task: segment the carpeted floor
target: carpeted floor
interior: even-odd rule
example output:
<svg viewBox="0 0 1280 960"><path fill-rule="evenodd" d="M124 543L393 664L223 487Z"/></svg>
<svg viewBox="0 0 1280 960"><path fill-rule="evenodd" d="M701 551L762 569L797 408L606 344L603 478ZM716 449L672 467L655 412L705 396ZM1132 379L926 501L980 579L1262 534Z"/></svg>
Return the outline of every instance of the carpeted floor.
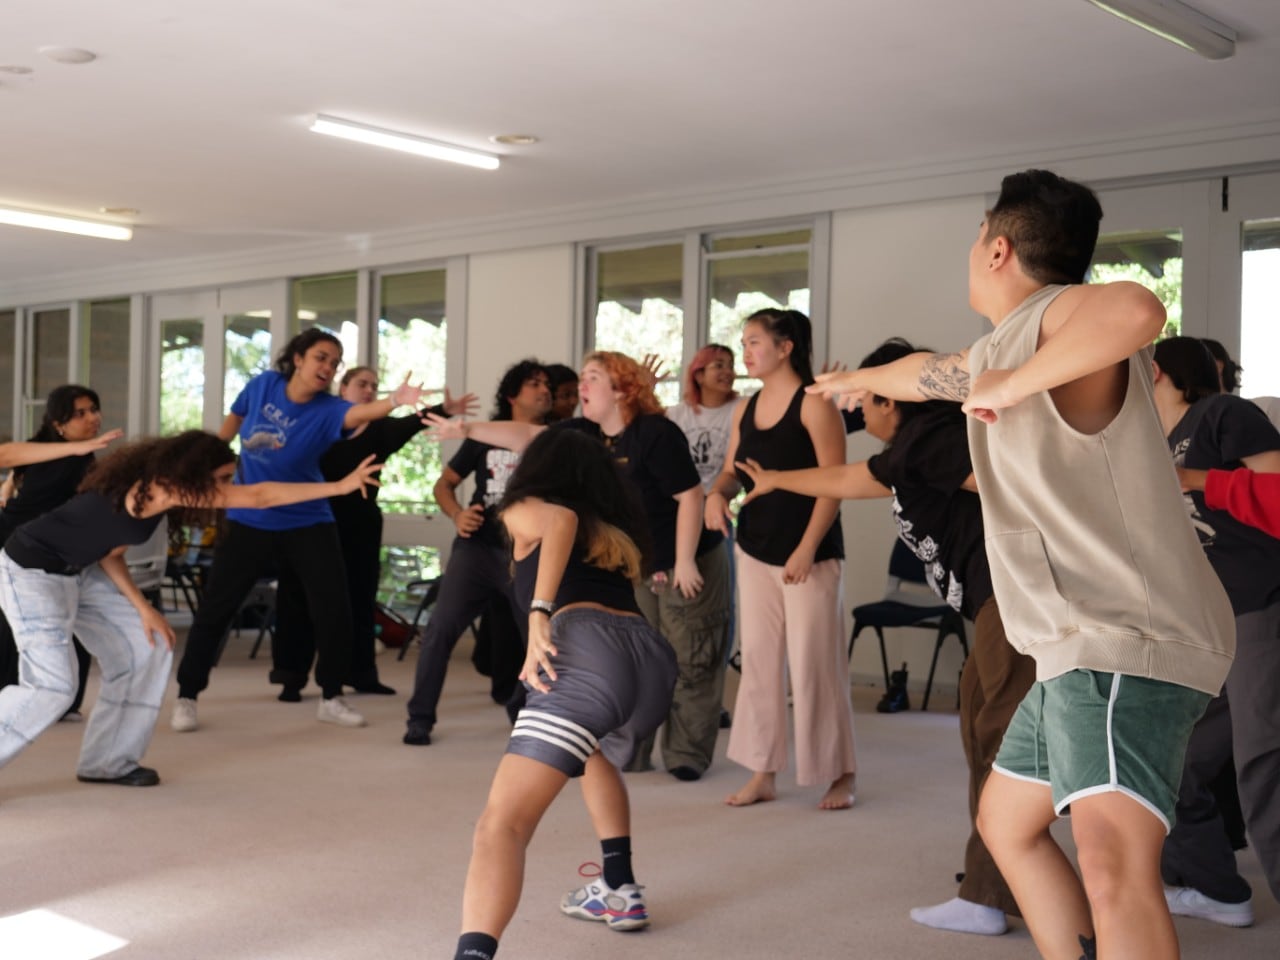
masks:
<svg viewBox="0 0 1280 960"><path fill-rule="evenodd" d="M249 661L248 638L233 641L200 704L201 730L177 735L168 728L168 702L146 761L160 771L164 783L150 790L78 784L73 769L83 725L58 724L0 775L0 960L84 960L100 954L59 939L70 921L126 942L109 956L123 960L332 960L452 957L471 830L508 731L504 713L487 697L487 682L473 672L461 644L446 690L435 745L419 749L401 745L403 697L352 697L371 725L353 731L316 723L316 688L299 704L278 703L263 659ZM859 760L858 803L852 812L819 812L817 788L798 788L784 773L778 802L741 810L721 804L746 774L721 759L700 783L681 784L663 772L629 775L634 814L635 862L654 920L650 930L626 935L563 917L555 905L576 880L579 864L599 857L580 797L572 784L547 816L531 848L523 902L498 954L505 960L598 960L602 958L774 958L788 956L969 960L1036 956L1023 928L998 938L941 933L912 924L907 910L953 897L967 827L964 766L950 696L936 695L931 713L875 714L876 690L854 690ZM1237 931L1180 919L1184 957L1221 959L1280 957L1280 908L1267 894L1254 859L1246 851L1241 861L1256 891L1257 926ZM382 678L407 696L413 665L381 657ZM56 933L28 934L37 919Z"/></svg>

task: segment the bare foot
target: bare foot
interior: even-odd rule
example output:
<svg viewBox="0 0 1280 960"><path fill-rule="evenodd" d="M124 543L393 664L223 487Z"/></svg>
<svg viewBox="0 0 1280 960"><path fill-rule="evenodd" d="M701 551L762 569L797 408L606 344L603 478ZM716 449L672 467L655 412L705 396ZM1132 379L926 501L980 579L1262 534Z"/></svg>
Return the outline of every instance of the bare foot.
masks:
<svg viewBox="0 0 1280 960"><path fill-rule="evenodd" d="M738 807L751 805L757 803L776 800L775 777L774 773L755 773L745 786L735 793L727 797L725 801L728 805Z"/></svg>
<svg viewBox="0 0 1280 960"><path fill-rule="evenodd" d="M851 773L843 776L834 781L818 804L820 810L834 810L849 809L854 805L855 797L854 789L855 783L855 774Z"/></svg>

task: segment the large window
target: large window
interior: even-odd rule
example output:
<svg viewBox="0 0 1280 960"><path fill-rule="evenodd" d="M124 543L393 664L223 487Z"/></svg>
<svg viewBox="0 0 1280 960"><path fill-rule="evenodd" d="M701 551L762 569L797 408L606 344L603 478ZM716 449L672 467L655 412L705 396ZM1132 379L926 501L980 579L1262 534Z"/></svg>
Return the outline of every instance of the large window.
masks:
<svg viewBox="0 0 1280 960"><path fill-rule="evenodd" d="M29 379L30 389L23 432L29 435L42 418L46 397L54 388L67 382L70 354L70 309L66 307L34 310L30 318L28 351L30 375Z"/></svg>
<svg viewBox="0 0 1280 960"><path fill-rule="evenodd" d="M812 230L805 229L777 233L738 235L708 238L706 255L709 298L709 342L725 345L733 351L737 370L743 370L741 339L743 319L756 311L767 308L786 308L810 314L810 246ZM757 380L738 376L735 385L739 392L752 392L760 386Z"/></svg>
<svg viewBox="0 0 1280 960"><path fill-rule="evenodd" d="M1100 236L1090 270L1089 281L1095 284L1127 279L1145 286L1158 296L1166 308L1167 320L1163 336L1180 335L1182 327L1182 284L1183 268L1181 231L1172 231Z"/></svg>
<svg viewBox="0 0 1280 960"><path fill-rule="evenodd" d="M1240 393L1246 397L1269 397L1280 396L1280 301L1280 218L1245 222L1242 229L1241 348L1242 380Z"/></svg>
<svg viewBox="0 0 1280 960"><path fill-rule="evenodd" d="M16 312L12 310L0 311L0 442L6 442L16 439L13 435L14 407L14 386L17 370L15 362Z"/></svg>
<svg viewBox="0 0 1280 960"><path fill-rule="evenodd" d="M164 435L201 427L204 401L204 322L202 317L163 319L160 325L160 370L159 399L160 433Z"/></svg>
<svg viewBox="0 0 1280 960"><path fill-rule="evenodd" d="M125 426L128 417L131 383L129 375L130 349L130 301L126 299L91 301L84 312L84 328L81 333L81 359L79 380L98 392L101 402L104 430Z"/></svg>
<svg viewBox="0 0 1280 960"><path fill-rule="evenodd" d="M595 248L589 251L591 321L588 328L592 347L620 351L638 359L654 355L662 364L664 375L656 390L660 400L668 405L679 401L681 367L698 347L707 343L719 343L732 348L741 370L741 321L753 312L766 307L792 308L810 315L814 233L811 226L698 234L626 248ZM740 376L739 390L756 384ZM686 265L698 263L698 272L690 277Z"/></svg>
<svg viewBox="0 0 1280 960"><path fill-rule="evenodd" d="M378 360L376 365L383 394L393 390L407 377L435 392L428 403L442 400L445 385L447 325L445 314L445 269L381 275L378 280ZM415 513L434 508L431 490L442 469L439 445L416 439L390 458L380 477L383 487L379 500L386 511Z"/></svg>
<svg viewBox="0 0 1280 960"><path fill-rule="evenodd" d="M272 347L270 330L271 310L261 309L237 314L228 314L223 316L224 364L222 407L224 411L230 409L231 405L252 377L268 369L272 362Z"/></svg>
<svg viewBox="0 0 1280 960"><path fill-rule="evenodd" d="M664 377L658 387L659 398L668 405L677 400L685 320L683 293L683 246L677 242L660 245L612 251L598 251L595 261L595 287L596 309L592 341L595 349L620 352L639 360L652 355L662 363Z"/></svg>
<svg viewBox="0 0 1280 960"><path fill-rule="evenodd" d="M343 344L345 367L356 365L359 337L357 314L357 273L347 273L301 278L293 281L291 295L292 312L287 327L289 339L312 326L319 326L334 333Z"/></svg>

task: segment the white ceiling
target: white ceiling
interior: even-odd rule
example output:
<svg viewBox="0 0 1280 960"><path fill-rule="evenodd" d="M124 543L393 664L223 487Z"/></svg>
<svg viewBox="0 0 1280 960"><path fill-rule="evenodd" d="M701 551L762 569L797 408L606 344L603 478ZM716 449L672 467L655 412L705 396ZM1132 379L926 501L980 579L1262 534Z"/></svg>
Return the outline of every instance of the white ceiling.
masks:
<svg viewBox="0 0 1280 960"><path fill-rule="evenodd" d="M116 243L0 226L0 289L91 271L129 270L161 259L229 256L263 248L360 239L395 231L459 230L472 223L530 222L576 210L749 187L787 186L845 174L996 157L1156 137L1204 139L1209 128L1275 128L1280 118L1280 1L1195 0L1201 10L1236 27L1242 36L1235 59L1211 63L1075 0L641 0L624 4L584 0L119 0L7 0L0 8L0 66L32 67L26 76L0 72L0 204L95 217L100 207L137 207L135 240ZM500 172L476 171L316 136L306 126L320 112L504 153ZM88 48L100 59L78 67L51 62L36 51L47 44ZM490 135L525 132L542 137L533 148L495 148Z"/></svg>

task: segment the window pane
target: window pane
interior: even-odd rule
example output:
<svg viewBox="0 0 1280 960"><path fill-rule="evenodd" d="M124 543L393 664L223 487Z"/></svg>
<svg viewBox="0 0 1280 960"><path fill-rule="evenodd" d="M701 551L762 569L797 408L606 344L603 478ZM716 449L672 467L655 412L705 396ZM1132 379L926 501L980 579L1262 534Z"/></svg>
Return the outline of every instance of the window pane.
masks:
<svg viewBox="0 0 1280 960"><path fill-rule="evenodd" d="M129 389L130 305L128 299L93 301L88 305L84 341L83 383L91 387L100 395L104 429L124 426L128 415Z"/></svg>
<svg viewBox="0 0 1280 960"><path fill-rule="evenodd" d="M721 344L733 350L737 370L743 370L741 340L743 320L753 312L769 307L799 310L807 315L810 311L809 256L807 250L710 261L708 265L708 289L710 293L708 342ZM750 393L759 388L759 381L743 376L735 379L735 388L741 393Z"/></svg>
<svg viewBox="0 0 1280 960"><path fill-rule="evenodd" d="M263 309L241 314L224 315L224 377L222 407L220 413L225 413L244 387L253 376L268 369L271 363L270 310Z"/></svg>
<svg viewBox="0 0 1280 960"><path fill-rule="evenodd" d="M379 280L378 367L381 393L391 392L409 374L413 381L439 392L429 402L439 402L445 383L447 324L445 316L445 269L383 276ZM379 501L387 512L419 512L435 508L430 491L442 470L439 444L414 440L391 458L379 477L383 486Z"/></svg>
<svg viewBox="0 0 1280 960"><path fill-rule="evenodd" d="M1102 283L1120 280L1129 280L1142 284L1158 296L1167 310L1167 321L1163 336L1175 336L1181 333L1182 309L1182 235L1180 231L1106 235L1099 238L1093 262L1089 270L1088 282Z"/></svg>
<svg viewBox="0 0 1280 960"><path fill-rule="evenodd" d="M709 251L713 253L753 250L761 250L783 246L798 245L808 245L811 240L811 229L805 228L772 233L743 236L720 236L710 239Z"/></svg>
<svg viewBox="0 0 1280 960"><path fill-rule="evenodd" d="M160 433L168 434L201 427L204 385L203 318L162 320L161 328Z"/></svg>
<svg viewBox="0 0 1280 960"><path fill-rule="evenodd" d="M347 365L351 365L358 354L358 333L356 313L357 291L357 276L354 272L332 275L301 278L293 281L292 298L295 313L289 319L288 329L290 338L310 327L319 326L336 334L342 342Z"/></svg>
<svg viewBox="0 0 1280 960"><path fill-rule="evenodd" d="M33 367L31 397L34 402L32 412L35 423L42 415L44 399L52 389L67 382L69 359L69 342L70 312L67 307L35 312L32 319L32 347L31 352Z"/></svg>
<svg viewBox="0 0 1280 960"><path fill-rule="evenodd" d="M649 354L655 354L663 364L664 376L656 391L661 402L668 405L678 402L680 365L682 356L684 317L682 298L683 246L678 243L642 248L596 253L597 307L592 334L593 348L621 352L639 361Z"/></svg>
<svg viewBox="0 0 1280 960"><path fill-rule="evenodd" d="M1241 306L1241 395L1247 397L1280 396L1280 314L1280 219L1244 223L1243 242Z"/></svg>
<svg viewBox="0 0 1280 960"><path fill-rule="evenodd" d="M16 374L14 347L16 331L16 311L0 311L0 442L6 442L15 439L12 435L13 413L13 386Z"/></svg>

